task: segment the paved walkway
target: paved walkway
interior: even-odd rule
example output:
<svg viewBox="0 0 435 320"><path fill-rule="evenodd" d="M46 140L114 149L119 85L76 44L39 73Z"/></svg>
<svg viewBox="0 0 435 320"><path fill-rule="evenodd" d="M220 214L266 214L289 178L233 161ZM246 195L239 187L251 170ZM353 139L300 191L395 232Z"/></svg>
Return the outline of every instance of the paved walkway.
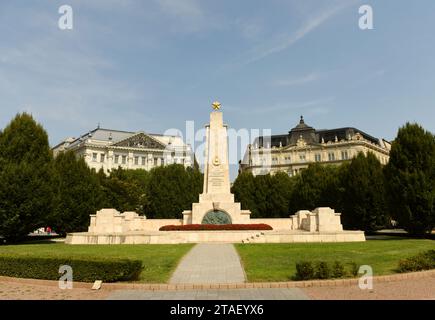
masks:
<svg viewBox="0 0 435 320"><path fill-rule="evenodd" d="M93 290L82 288L78 288L62 290L55 286L40 285L12 282L0 281L0 300L101 300L106 299L108 295L110 295L111 291L103 290Z"/></svg>
<svg viewBox="0 0 435 320"><path fill-rule="evenodd" d="M429 300L435 300L435 276L428 276L428 277L416 279L405 279L400 281L382 282L378 283L374 281L372 290L362 290L357 286L332 287L328 286L305 288L303 290L311 299L318 300Z"/></svg>
<svg viewBox="0 0 435 320"><path fill-rule="evenodd" d="M245 274L238 255L232 244L197 244L182 260L180 264L175 271L169 283L172 284L196 284L201 283L205 284L212 283L217 283L221 284L228 283L241 283L245 282Z"/></svg>
<svg viewBox="0 0 435 320"><path fill-rule="evenodd" d="M153 291L131 290L119 290L112 293L106 298L109 300L308 300L309 298L301 289L297 288L287 289L289 288L253 288L251 289L231 289L223 290L219 289L211 290L197 290L175 291Z"/></svg>
<svg viewBox="0 0 435 320"><path fill-rule="evenodd" d="M262 288L240 289L177 290L135 290L115 289L103 288L97 291L91 290L91 284L86 288L75 288L71 290L60 290L54 282L50 285L35 284L29 279L27 284L0 278L0 300L11 299L63 300L80 299L127 299L131 300L140 299L197 300L217 300L221 299L236 300L242 299L253 300L259 299L264 300L318 299L342 299L346 300L359 299L367 300L372 299L430 299L435 300L435 276L427 275L421 278L394 280L386 282L379 282L375 280L373 290L360 290L356 284L340 286L320 286L305 288Z"/></svg>

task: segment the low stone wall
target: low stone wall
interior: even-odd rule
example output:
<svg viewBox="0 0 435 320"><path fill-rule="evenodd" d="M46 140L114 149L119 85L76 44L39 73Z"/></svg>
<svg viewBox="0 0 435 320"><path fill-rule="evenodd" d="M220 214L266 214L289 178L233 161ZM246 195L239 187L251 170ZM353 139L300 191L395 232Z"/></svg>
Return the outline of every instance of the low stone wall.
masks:
<svg viewBox="0 0 435 320"><path fill-rule="evenodd" d="M183 219L147 219L143 221L144 230L157 231L163 226L170 225L182 225L183 223Z"/></svg>
<svg viewBox="0 0 435 320"><path fill-rule="evenodd" d="M266 224L270 225L273 229L274 230L292 230L293 222L291 218L255 218L250 220L251 225L252 224Z"/></svg>
<svg viewBox="0 0 435 320"><path fill-rule="evenodd" d="M360 231L324 232L311 232L298 230L288 231L240 231L234 230L232 231L160 231L141 232L115 233L100 234L90 233L76 233L68 234L65 242L68 244L167 244L190 243L299 243L322 242L348 242L365 241L364 232Z"/></svg>
<svg viewBox="0 0 435 320"><path fill-rule="evenodd" d="M90 233L74 233L68 234L65 243L68 244L168 244L191 243L239 243L249 238L254 238L261 235L260 231L164 231L152 231L150 232L141 232L115 233L100 234Z"/></svg>
<svg viewBox="0 0 435 320"><path fill-rule="evenodd" d="M318 208L313 211L302 210L287 218L249 219L250 224L267 224L273 227L272 231L241 231L236 230L226 231L158 231L164 225L183 225L183 219L149 219L134 212L127 212L121 213L114 209L103 209L92 215L88 232L67 234L66 244L165 244L188 243L215 242L246 243L284 243L307 242L340 242L365 241L364 233L360 231L343 231L340 219L340 214L329 208Z"/></svg>
<svg viewBox="0 0 435 320"><path fill-rule="evenodd" d="M102 209L95 214L90 216L90 224L88 232L93 233L124 233L134 231L159 231L159 228L165 225L181 225L186 224L186 219L148 219L144 216L140 216L135 212L127 212L121 213L114 209ZM318 208L311 212L306 210L299 211L294 215L292 215L287 218L259 218L249 219L249 215L246 216L246 221L242 223L259 224L263 223L269 225L275 230L303 230L313 232L338 232L343 230L340 220L340 213L336 213L332 208ZM186 218L186 213L191 211L183 211L184 217ZM242 209L242 215L246 212ZM234 220L233 223L238 223Z"/></svg>

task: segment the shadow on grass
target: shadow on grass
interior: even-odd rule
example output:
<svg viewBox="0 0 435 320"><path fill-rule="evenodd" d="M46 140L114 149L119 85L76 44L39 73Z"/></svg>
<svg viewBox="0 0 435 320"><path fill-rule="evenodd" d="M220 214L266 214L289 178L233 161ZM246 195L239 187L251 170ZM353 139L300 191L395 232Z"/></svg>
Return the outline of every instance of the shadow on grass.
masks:
<svg viewBox="0 0 435 320"><path fill-rule="evenodd" d="M58 235L53 235L49 236L45 235L43 236L29 236L17 241L8 241L4 239L0 239L0 246L15 245L19 245L40 244L47 244L47 245L59 243L51 240L57 239L61 239L65 237Z"/></svg>
<svg viewBox="0 0 435 320"><path fill-rule="evenodd" d="M384 232L380 233L374 232L368 233L370 232L366 232L366 239L369 240L420 240L424 239L431 240L435 240L435 234L428 234L420 236L416 236L405 233L399 233L401 234L395 233L390 233Z"/></svg>

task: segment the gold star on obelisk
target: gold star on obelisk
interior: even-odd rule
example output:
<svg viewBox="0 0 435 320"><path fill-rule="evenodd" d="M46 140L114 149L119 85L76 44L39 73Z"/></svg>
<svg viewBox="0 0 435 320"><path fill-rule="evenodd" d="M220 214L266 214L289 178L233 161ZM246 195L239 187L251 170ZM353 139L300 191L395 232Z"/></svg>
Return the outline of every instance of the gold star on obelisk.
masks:
<svg viewBox="0 0 435 320"><path fill-rule="evenodd" d="M212 103L212 105L213 109L217 111L218 110L222 107L221 106L220 102L216 101Z"/></svg>

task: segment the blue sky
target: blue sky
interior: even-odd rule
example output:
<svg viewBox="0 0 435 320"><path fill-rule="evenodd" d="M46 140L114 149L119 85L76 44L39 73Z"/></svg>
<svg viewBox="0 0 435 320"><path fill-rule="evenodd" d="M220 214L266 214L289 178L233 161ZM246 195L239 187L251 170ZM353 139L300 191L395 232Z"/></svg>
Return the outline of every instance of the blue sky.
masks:
<svg viewBox="0 0 435 320"><path fill-rule="evenodd" d="M416 121L435 133L435 0L406 1L398 0L355 1L349 0L306 0L302 1L268 0L233 1L221 0L117 0L0 1L0 127L4 127L17 112L28 111L46 127L52 145L69 136L76 136L96 127L99 122L104 128L161 133L170 128L184 129L186 120L194 120L197 129L207 123L211 101L218 100L222 103L225 120L232 128L271 128L273 133L283 133L292 128L303 113L307 123L317 128L354 126L377 137L393 139L399 127L407 121ZM74 30L64 32L58 28L58 7L63 4L70 4L74 11ZM369 3L374 9L374 30L361 31L358 27L358 7Z"/></svg>

